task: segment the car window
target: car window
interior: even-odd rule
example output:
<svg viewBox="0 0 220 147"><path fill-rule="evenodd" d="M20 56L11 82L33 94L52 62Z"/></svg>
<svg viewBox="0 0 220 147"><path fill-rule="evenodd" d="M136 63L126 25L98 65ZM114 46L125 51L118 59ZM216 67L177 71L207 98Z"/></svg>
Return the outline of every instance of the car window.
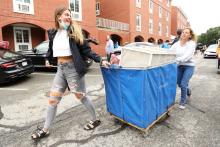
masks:
<svg viewBox="0 0 220 147"><path fill-rule="evenodd" d="M45 42L43 42L36 46L35 49L40 52L47 52L49 44L49 42L47 41Z"/></svg>
<svg viewBox="0 0 220 147"><path fill-rule="evenodd" d="M217 44L212 44L214 45L211 45L206 49L210 51L215 51L217 47Z"/></svg>
<svg viewBox="0 0 220 147"><path fill-rule="evenodd" d="M0 59L12 59L10 58L15 59L21 56L22 55L16 54L15 53L5 50L0 50Z"/></svg>

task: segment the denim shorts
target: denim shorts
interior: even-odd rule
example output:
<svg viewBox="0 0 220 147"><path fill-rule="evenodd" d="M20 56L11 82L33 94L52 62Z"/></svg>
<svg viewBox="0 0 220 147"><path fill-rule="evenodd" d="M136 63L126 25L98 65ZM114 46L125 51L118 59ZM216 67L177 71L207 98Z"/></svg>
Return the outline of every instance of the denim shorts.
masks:
<svg viewBox="0 0 220 147"><path fill-rule="evenodd" d="M85 86L85 81L84 76L79 76L79 74L77 73L73 62L70 62L66 63L58 64L57 71L57 72L53 81L52 88L51 87L51 92L57 92L64 93L67 88L69 88L70 91L74 93L79 93L85 95L86 91Z"/></svg>

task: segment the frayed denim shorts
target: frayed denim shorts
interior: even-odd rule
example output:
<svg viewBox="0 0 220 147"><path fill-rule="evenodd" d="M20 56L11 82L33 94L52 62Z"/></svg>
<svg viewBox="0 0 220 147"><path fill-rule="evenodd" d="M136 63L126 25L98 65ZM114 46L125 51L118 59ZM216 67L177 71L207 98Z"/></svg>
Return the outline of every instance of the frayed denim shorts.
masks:
<svg viewBox="0 0 220 147"><path fill-rule="evenodd" d="M77 73L73 62L70 62L66 63L58 64L57 71L57 72L53 81L52 88L51 87L51 92L57 92L64 93L67 88L69 88L70 91L74 93L79 93L85 95L86 91L85 86L85 81L84 76L79 76L79 74Z"/></svg>

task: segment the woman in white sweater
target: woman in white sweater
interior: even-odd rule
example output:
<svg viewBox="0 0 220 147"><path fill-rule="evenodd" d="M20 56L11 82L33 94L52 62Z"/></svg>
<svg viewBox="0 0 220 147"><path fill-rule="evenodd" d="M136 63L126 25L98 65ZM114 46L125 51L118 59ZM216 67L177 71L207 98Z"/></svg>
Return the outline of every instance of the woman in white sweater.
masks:
<svg viewBox="0 0 220 147"><path fill-rule="evenodd" d="M177 78L177 83L178 85L181 89L181 96L179 108L181 109L185 109L185 105L187 100L187 96L191 96L191 92L189 88L188 87L189 81L191 78L194 72L195 66L195 62L193 58L196 46L195 38L195 34L193 32L191 28L185 28L182 33L180 37L180 40L174 44L171 48L171 49L176 50L176 60L178 65Z"/></svg>

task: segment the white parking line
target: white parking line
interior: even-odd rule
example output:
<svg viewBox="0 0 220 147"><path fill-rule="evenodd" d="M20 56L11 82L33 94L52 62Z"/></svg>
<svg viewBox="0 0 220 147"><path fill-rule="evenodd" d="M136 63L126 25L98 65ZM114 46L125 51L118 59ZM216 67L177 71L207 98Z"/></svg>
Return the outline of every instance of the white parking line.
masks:
<svg viewBox="0 0 220 147"><path fill-rule="evenodd" d="M4 90L5 92L5 90L10 91L28 91L28 89L24 88L0 88L0 90Z"/></svg>
<svg viewBox="0 0 220 147"><path fill-rule="evenodd" d="M51 76L55 76L55 73L31 73L35 75L40 75ZM90 74L86 74L86 77L98 77L103 76L99 74L98 76L98 74L96 75L92 74L94 75Z"/></svg>
<svg viewBox="0 0 220 147"><path fill-rule="evenodd" d="M41 75L54 76L56 74L54 73L37 73L39 72L35 73L37 72L31 74L36 75Z"/></svg>

